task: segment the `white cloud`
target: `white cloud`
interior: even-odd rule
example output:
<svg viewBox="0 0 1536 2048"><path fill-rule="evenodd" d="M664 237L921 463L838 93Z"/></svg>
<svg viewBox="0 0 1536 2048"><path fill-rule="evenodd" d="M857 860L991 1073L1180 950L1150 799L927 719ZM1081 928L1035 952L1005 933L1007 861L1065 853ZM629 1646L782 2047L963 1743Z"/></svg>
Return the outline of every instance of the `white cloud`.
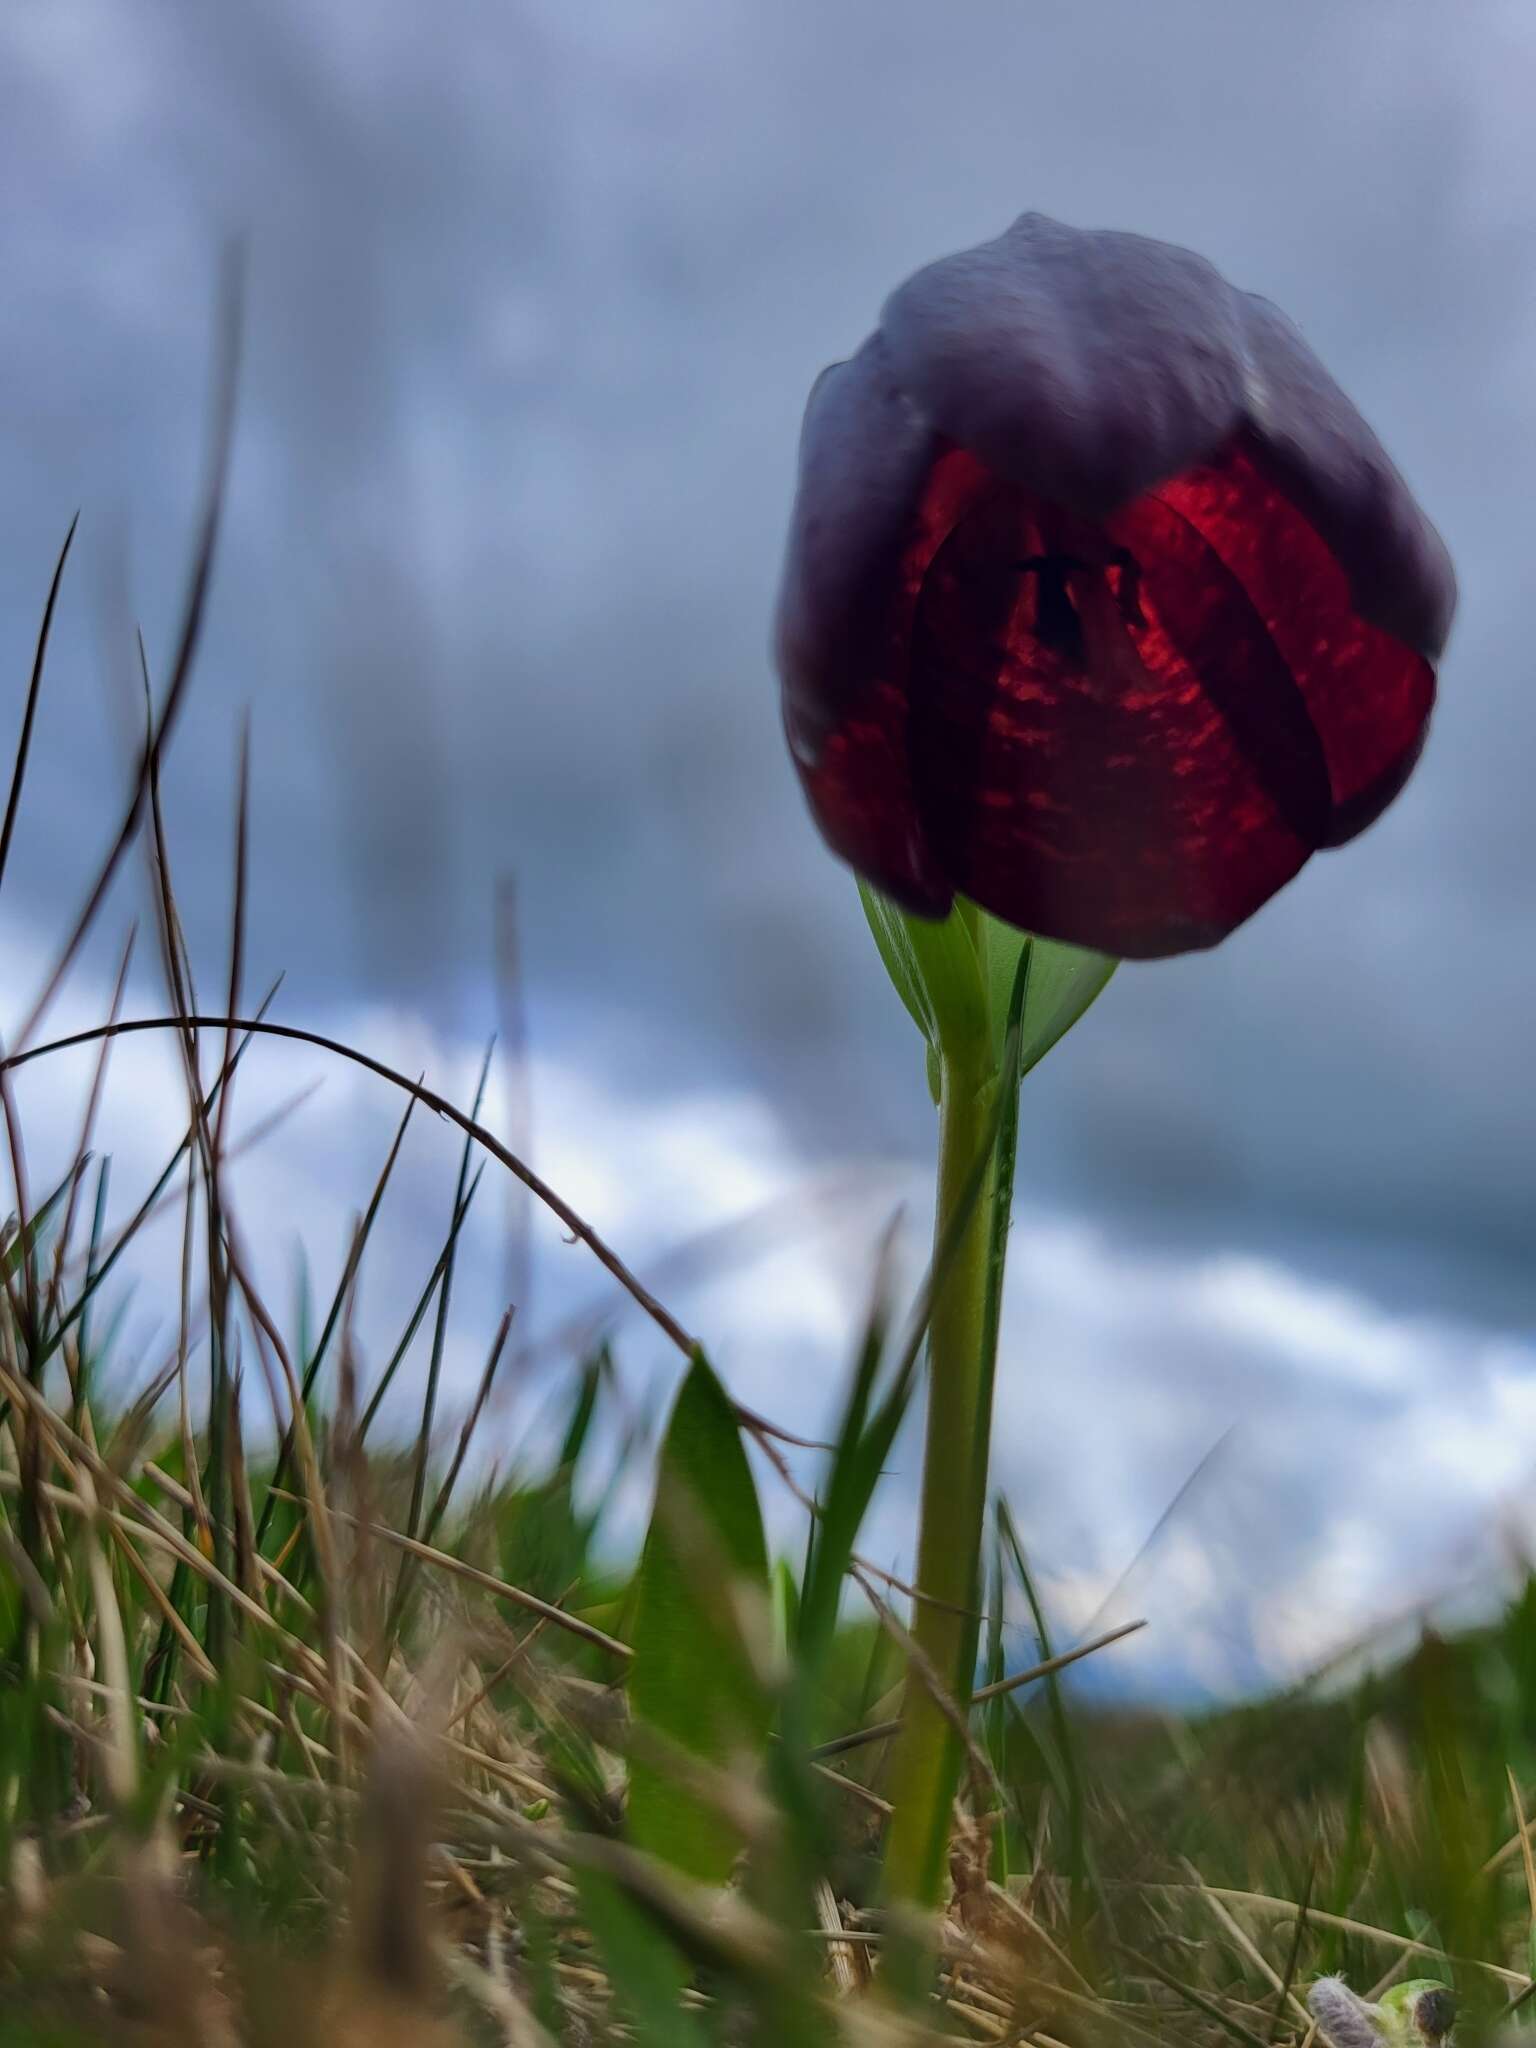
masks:
<svg viewBox="0 0 1536 2048"><path fill-rule="evenodd" d="M1496 1560L1536 1422L1536 1353L1520 1333L1402 1313L1282 1262L1215 1247L1200 1256L1141 1248L1077 1217L1023 1209L1015 1224L998 1391L995 1480L1010 1496L1060 1632L1145 1613L1153 1626L1110 1653L1114 1680L1226 1692L1293 1676L1358 1630ZM533 1162L702 1337L739 1398L801 1433L829 1427L869 1286L874 1241L898 1193L910 1200L909 1273L920 1265L924 1190L910 1175L872 1169L828 1196L791 1151L766 1103L745 1090L693 1085L683 1058L642 1096L612 1083L574 1040L533 1058ZM322 1091L231 1171L235 1207L265 1288L286 1325L298 1245L323 1307L400 1112L399 1097L374 1077L300 1044L264 1039L241 1068L234 1131L247 1131L318 1076ZM367 1370L376 1371L433 1261L450 1202L460 1134L419 1114L365 1264L358 1329ZM116 1043L96 1149L113 1154L111 1220L128 1215L184 1129L183 1086L170 1042L145 1036ZM449 1410L468 1399L501 1307L509 1180L494 1163L463 1247L444 1397ZM405 1010L373 1005L315 1019L315 1024L468 1103L481 1056ZM28 1067L18 1078L34 1190L48 1186L70 1156L93 1055L86 1049ZM521 1342L617 1295L589 1256L541 1212L532 1219L536 1316ZM126 1354L152 1364L172 1331L180 1217L172 1211L134 1254ZM627 1402L653 1426L678 1360L663 1337L630 1311L620 1340ZM911 1563L918 1434L906 1432L865 1546L898 1569ZM558 1370L493 1412L490 1450L515 1460ZM87 975L65 993L49 1031L80 1029L105 1013L106 986ZM0 948L5 985L25 993L40 979L42 950L14 929ZM1137 1555L1185 1480L1229 1429L1220 1453L1139 1563ZM792 1544L799 1512L766 1468L762 1479L773 1528ZM643 1475L625 1485L618 1526L632 1535L648 1500ZM408 1367L398 1412L407 1418L421 1386L426 1337ZM488 1092L484 1120L502 1130L508 1105L498 1081ZM707 1245L696 1271L666 1255L691 1237ZM723 1238L710 1235L731 1219L760 1219Z"/></svg>

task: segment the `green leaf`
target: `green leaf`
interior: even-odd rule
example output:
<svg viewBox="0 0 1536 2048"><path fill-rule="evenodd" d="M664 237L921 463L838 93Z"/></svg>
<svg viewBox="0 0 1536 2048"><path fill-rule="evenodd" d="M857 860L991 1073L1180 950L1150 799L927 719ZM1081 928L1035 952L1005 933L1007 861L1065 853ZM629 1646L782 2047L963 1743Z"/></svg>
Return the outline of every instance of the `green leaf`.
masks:
<svg viewBox="0 0 1536 2048"><path fill-rule="evenodd" d="M860 878L857 883L860 900L887 974L927 1045L937 1045L938 1026L908 930L909 920L895 904Z"/></svg>
<svg viewBox="0 0 1536 2048"><path fill-rule="evenodd" d="M630 1768L629 1831L634 1843L702 1882L723 1883L742 1845L739 1830L714 1800L680 1782L663 1755L644 1754L645 1736L724 1772L757 1762L766 1748L772 1708L747 1631L760 1622L761 1646L769 1640L767 1555L758 1501L732 1404L701 1353L696 1352L671 1416L660 1462L656 1501L640 1567L628 1694L641 1738Z"/></svg>
<svg viewBox="0 0 1536 2048"><path fill-rule="evenodd" d="M973 931L978 912L961 900L944 920L932 920L909 915L861 880L860 896L886 971L932 1054L973 1044L987 1031L987 992Z"/></svg>
<svg viewBox="0 0 1536 2048"><path fill-rule="evenodd" d="M633 2024L636 2040L645 2048L704 2048L705 2037L695 2014L681 2007L680 1997L692 1974L690 1966L653 1917L642 1909L605 1872L577 1868L576 1880L583 1915L599 1946L616 1999Z"/></svg>
<svg viewBox="0 0 1536 2048"><path fill-rule="evenodd" d="M944 1048L973 1041L978 1031L989 1031L995 1060L1001 1059L1011 997L1023 955L1030 954L1029 990L1021 1037L1020 1077L1031 1070L1082 1016L1109 981L1118 962L1110 956L1030 935L960 900L948 918L938 922L912 917L861 880L860 898L887 973L925 1041L930 1092L938 1103Z"/></svg>
<svg viewBox="0 0 1536 2048"><path fill-rule="evenodd" d="M1112 957L1036 938L1032 954L1029 998L1020 1055L1020 1075L1030 1072L1077 1022L1107 986L1119 962Z"/></svg>
<svg viewBox="0 0 1536 2048"><path fill-rule="evenodd" d="M1003 1631L1006 1596L1006 1584L1001 1539L995 1536L991 1582L986 1608L985 1683L990 1686L1000 1683L1006 1675L1006 1658ZM1008 1784L1008 1737L1010 1700L1001 1695L987 1704L984 1723L987 1748L1000 1789ZM1006 1888L1008 1873L1008 1843L1009 1795L1003 1791L992 1839L990 1870L992 1881Z"/></svg>
<svg viewBox="0 0 1536 2048"><path fill-rule="evenodd" d="M875 1491L888 1468L888 1460L917 1383L920 1343L912 1337L891 1371L885 1372L889 1308L883 1293L877 1296L867 1321L817 1515L810 1525L810 1543L801 1589L794 1670L801 1688L815 1692L836 1631L840 1598L854 1546Z"/></svg>
<svg viewBox="0 0 1536 2048"><path fill-rule="evenodd" d="M83 1173L87 1155L74 1165L29 1219L26 1231L16 1230L0 1254L0 1272L8 1282L21 1270L24 1259L41 1246L54 1216L78 1174Z"/></svg>
<svg viewBox="0 0 1536 2048"><path fill-rule="evenodd" d="M800 1590L793 1571L786 1560L781 1559L773 1568L771 1587L773 1634L776 1651L785 1659L789 1657L798 1634Z"/></svg>
<svg viewBox="0 0 1536 2048"><path fill-rule="evenodd" d="M1113 957L1024 933L983 912L979 914L978 944L983 964L995 1048L1000 1054L1019 962L1027 948L1030 955L1029 983L1021 1036L1020 1077L1029 1072L1079 1020L1108 983L1118 963Z"/></svg>

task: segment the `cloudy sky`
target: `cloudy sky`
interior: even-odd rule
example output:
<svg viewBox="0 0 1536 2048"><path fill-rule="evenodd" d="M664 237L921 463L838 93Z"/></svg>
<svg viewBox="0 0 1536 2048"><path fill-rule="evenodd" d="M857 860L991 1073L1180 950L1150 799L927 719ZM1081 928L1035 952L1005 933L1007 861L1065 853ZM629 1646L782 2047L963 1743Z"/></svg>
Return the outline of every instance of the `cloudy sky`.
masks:
<svg viewBox="0 0 1536 2048"><path fill-rule="evenodd" d="M516 878L536 1163L639 1263L725 1221L770 1212L674 1293L742 1396L799 1425L823 1420L886 1215L905 1200L918 1243L932 1123L910 1028L875 966L852 892L805 819L783 749L765 643L801 404L814 372L863 338L888 288L931 256L993 234L1024 207L1183 241L1286 308L1371 419L1453 547L1464 596L1429 754L1409 793L1361 843L1323 859L1215 955L1131 969L1029 1084L997 1461L1069 1630L1093 1615L1201 1457L1223 1446L1114 1602L1155 1622L1124 1667L1158 1682L1224 1687L1294 1670L1371 1619L1489 1566L1536 1464L1536 1102L1527 1057L1536 987L1528 550L1536 485L1536 23L1519 0L1430 9L1390 0L1295 0L1288 7L982 0L947 9L898 0L283 1L210 11L183 0L11 0L0 27L0 658L17 719L41 596L66 522L83 507L22 821L0 905L0 1020L13 1027L111 830L125 783L124 625L142 618L153 664L171 647L204 440L216 252L237 231L250 248L247 351L228 521L196 691L166 775L175 879L205 984L224 974L237 728L249 708L254 746L251 983L286 970L279 1015L348 1037L464 1096L497 1011L492 939L496 878ZM241 1168L241 1206L275 1295L290 1291L296 1240L325 1286L399 1111L378 1084L269 1048L242 1079L245 1122L322 1075L322 1092ZM367 1280L364 1342L429 1269L455 1166L446 1132L414 1133ZM125 1214L177 1115L174 1069L145 1046L116 1062L104 1133ZM500 1312L509 1209L487 1183L452 1357L463 1388ZM31 1069L22 1096L37 1176L70 1146L82 1069ZM596 1270L542 1227L528 1338L595 1294ZM57 1020L98 1017L143 871L133 863ZM151 1361L168 1312L150 1270L124 1309L124 1348ZM636 1405L662 1398L666 1349L632 1326L624 1346ZM901 1480L874 1534L893 1560L911 1540ZM518 1088L497 1082L491 1114L524 1136ZM160 1002L147 948L129 1000L147 1014ZM532 1395L497 1419L511 1456Z"/></svg>

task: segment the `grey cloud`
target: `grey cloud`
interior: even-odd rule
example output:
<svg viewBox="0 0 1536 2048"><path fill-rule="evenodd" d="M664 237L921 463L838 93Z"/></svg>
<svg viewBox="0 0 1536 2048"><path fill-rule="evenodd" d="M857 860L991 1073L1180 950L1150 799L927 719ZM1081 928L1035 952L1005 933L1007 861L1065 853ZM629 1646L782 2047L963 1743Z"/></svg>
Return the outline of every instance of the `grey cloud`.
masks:
<svg viewBox="0 0 1536 2048"><path fill-rule="evenodd" d="M478 1030L489 1024L490 880L518 872L537 1029L579 1028L628 1085L643 1090L677 1062L761 1088L807 1156L931 1142L914 1047L874 968L848 884L817 845L783 756L765 644L800 407L815 369L860 340L887 290L920 262L997 230L1023 206L1185 241L1288 310L1382 435L1456 552L1466 595L1428 758L1408 796L1360 845L1323 860L1216 956L1127 973L1031 1087L1030 1186L1189 1235L1309 1231L1443 1248L1453 1261L1521 1260L1536 1117L1521 1045L1535 990L1527 762L1535 736L1521 615L1530 500L1533 145L1520 117L1522 27L1328 0L1272 12L1106 4L1053 15L1003 0L949 13L903 4L610 7L409 8L287 4L213 13L165 0L125 18L96 0L8 16L0 174L21 200L0 232L0 626L19 674L55 539L77 498L90 519L12 883L39 920L70 902L123 772L97 681L95 598L120 513L130 521L135 588L158 648L168 640L197 467L214 245L235 224L252 243L251 339L235 487L206 656L168 789L190 924L210 972L223 944L235 710L254 704L257 761L255 973L283 962L295 1013L372 992Z"/></svg>

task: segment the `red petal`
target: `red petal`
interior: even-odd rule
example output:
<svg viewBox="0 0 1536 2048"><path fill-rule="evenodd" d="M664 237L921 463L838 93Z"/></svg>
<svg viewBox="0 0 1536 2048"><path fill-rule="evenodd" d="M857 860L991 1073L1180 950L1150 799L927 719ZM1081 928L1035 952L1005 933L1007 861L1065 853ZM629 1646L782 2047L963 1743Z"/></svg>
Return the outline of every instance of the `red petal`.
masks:
<svg viewBox="0 0 1536 2048"><path fill-rule="evenodd" d="M1371 823L1404 783L1421 749L1435 693L1434 672L1426 659L1356 613L1345 573L1321 537L1265 472L1252 447L1239 440L1216 462L1190 470L1152 494L1194 525L1240 582L1295 679L1321 740L1335 811L1322 843L1339 844Z"/></svg>
<svg viewBox="0 0 1536 2048"><path fill-rule="evenodd" d="M831 846L899 902L921 914L942 916L949 910L954 884L930 844L912 776L908 675L913 617L928 566L968 504L995 484L981 464L961 450L949 450L931 469L906 539L892 565L878 605L869 605L862 619L863 639L846 657L841 686L845 704L837 724L804 753L790 737L819 827Z"/></svg>
<svg viewBox="0 0 1536 2048"><path fill-rule="evenodd" d="M1165 513L1125 514L1127 540L1156 550L1140 558L1142 626L1123 624L1102 567L1070 581L1091 647L1086 663L1042 641L1038 632L1041 579L1018 564L1079 548L1092 530L1077 526L1065 547L1060 513L996 480L973 502L934 556L915 610L910 678L912 770L925 825L958 888L1011 924L1124 956L1152 957L1213 943L1254 911L1305 863L1325 807L1307 801L1304 724L1283 697L1294 689L1257 612L1190 530ZM1222 702L1255 707L1245 726L1217 709L1206 672L1219 662ZM1282 759L1256 774L1251 749L1280 734Z"/></svg>
<svg viewBox="0 0 1536 2048"><path fill-rule="evenodd" d="M1154 957L1214 943L1259 908L1317 849L1362 829L1400 787L1418 753L1434 691L1428 663L1353 611L1348 583L1329 549L1243 443L1234 442L1218 461L1193 469L1093 526L1001 480L967 452L951 447L935 462L880 602L865 617L857 676L847 668L844 711L803 770L817 819L832 845L915 910L943 913L952 886L1019 927L1127 957ZM1074 651L1042 616L1041 560L1074 562L1066 587L1088 646ZM1122 581L1116 550L1134 560L1137 596Z"/></svg>

